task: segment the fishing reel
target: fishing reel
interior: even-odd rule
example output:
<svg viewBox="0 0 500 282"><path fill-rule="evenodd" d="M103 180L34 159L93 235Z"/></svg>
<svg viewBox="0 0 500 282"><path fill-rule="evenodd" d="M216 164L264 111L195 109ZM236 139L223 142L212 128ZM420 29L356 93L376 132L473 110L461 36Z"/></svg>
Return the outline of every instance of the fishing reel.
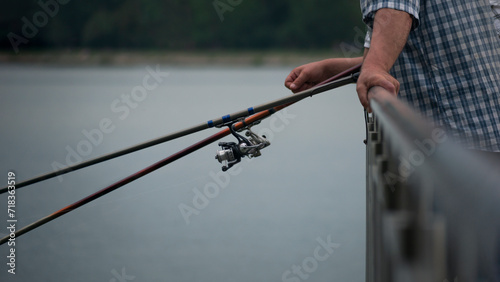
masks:
<svg viewBox="0 0 500 282"><path fill-rule="evenodd" d="M228 124L228 126L233 136L235 136L239 143L233 142L221 142L217 145L221 146L221 150L218 150L215 158L221 163L226 163L222 167L222 171L226 171L233 166L241 161L241 158L247 156L250 158L257 157L261 155L260 150L270 145L270 143L264 135L260 136L253 132L251 128L254 124L244 127L239 131L246 130L245 137L241 135L235 130L234 126L235 122Z"/></svg>

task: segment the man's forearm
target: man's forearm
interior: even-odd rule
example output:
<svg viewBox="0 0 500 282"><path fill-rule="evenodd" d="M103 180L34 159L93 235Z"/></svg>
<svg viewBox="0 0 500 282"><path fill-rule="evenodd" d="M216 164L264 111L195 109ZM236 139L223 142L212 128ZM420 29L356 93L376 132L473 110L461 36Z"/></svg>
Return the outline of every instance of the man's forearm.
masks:
<svg viewBox="0 0 500 282"><path fill-rule="evenodd" d="M342 71L346 70L362 63L363 61L363 57L357 57L353 58L332 58L324 60L326 66L325 68L325 72L330 76L336 75L337 74Z"/></svg>
<svg viewBox="0 0 500 282"><path fill-rule="evenodd" d="M370 47L366 55L363 63L364 67L374 67L389 72L406 43L411 27L413 19L408 13L401 11L390 9L379 9L375 15L373 26L373 30Z"/></svg>
<svg viewBox="0 0 500 282"><path fill-rule="evenodd" d="M361 72L356 88L361 104L370 111L370 104L368 94L369 89L375 86L379 86L396 95L399 91L399 82L389 74L389 72L405 45L410 31L413 20L409 13L391 9L381 9L376 12L374 19L372 36L369 49L365 51L365 55Z"/></svg>

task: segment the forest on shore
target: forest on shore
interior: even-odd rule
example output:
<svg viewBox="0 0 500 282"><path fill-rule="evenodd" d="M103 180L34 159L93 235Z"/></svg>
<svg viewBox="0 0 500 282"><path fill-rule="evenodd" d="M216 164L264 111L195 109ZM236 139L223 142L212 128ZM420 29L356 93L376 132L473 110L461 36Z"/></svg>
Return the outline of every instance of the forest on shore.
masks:
<svg viewBox="0 0 500 282"><path fill-rule="evenodd" d="M195 51L210 50L267 50L344 49L343 52L357 51L353 42L360 41L364 30L358 1L348 0L327 1L323 0L277 0L273 1L255 0L106 0L20 0L4 2L0 15L0 49L8 52L17 53L24 50L72 49L139 50Z"/></svg>

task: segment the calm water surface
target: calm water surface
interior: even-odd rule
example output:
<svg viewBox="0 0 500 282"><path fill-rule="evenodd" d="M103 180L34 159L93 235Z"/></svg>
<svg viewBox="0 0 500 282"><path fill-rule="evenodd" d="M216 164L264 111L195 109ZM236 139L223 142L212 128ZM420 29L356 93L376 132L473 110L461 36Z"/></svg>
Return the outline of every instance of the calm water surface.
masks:
<svg viewBox="0 0 500 282"><path fill-rule="evenodd" d="M0 246L0 281L321 281L364 281L365 202L364 125L354 86L348 86L305 100L254 127L255 131L265 134L273 144L262 151L262 156L223 173L214 157L218 147L215 143L16 239L16 275L7 274L9 249L6 245ZM290 68L185 68L162 65L157 68L162 74L156 77L149 74L157 69L156 65L121 68L111 67L60 67L4 65L0 67L0 183L6 184L8 171L14 171L18 181L49 171L58 166L108 153L289 94L282 84ZM16 195L17 227L24 226L208 136L218 131L211 129L42 183L18 189ZM7 196L0 195L0 235L7 235ZM223 141L235 141L228 136Z"/></svg>

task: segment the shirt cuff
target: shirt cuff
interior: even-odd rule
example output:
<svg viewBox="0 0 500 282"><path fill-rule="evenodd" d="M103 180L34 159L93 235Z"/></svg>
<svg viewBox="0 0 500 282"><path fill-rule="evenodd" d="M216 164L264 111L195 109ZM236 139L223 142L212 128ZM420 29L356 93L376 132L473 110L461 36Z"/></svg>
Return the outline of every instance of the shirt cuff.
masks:
<svg viewBox="0 0 500 282"><path fill-rule="evenodd" d="M411 15L413 19L412 30L418 27L419 25L420 0L397 0L387 1L379 0L381 1L374 0L368 2L370 3L362 7L363 20L368 27L372 29L374 20L375 14L379 9L387 8L402 11L407 13Z"/></svg>

